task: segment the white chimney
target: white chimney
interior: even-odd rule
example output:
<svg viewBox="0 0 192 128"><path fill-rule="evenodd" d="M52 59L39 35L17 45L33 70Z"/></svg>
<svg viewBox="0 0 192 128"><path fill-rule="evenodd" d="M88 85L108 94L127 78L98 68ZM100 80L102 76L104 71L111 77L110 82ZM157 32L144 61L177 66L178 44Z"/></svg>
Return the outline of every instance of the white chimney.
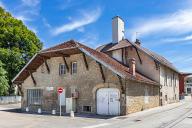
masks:
<svg viewBox="0 0 192 128"><path fill-rule="evenodd" d="M117 43L123 39L124 39L124 21L118 16L114 16L116 17L112 18L112 41L113 43Z"/></svg>

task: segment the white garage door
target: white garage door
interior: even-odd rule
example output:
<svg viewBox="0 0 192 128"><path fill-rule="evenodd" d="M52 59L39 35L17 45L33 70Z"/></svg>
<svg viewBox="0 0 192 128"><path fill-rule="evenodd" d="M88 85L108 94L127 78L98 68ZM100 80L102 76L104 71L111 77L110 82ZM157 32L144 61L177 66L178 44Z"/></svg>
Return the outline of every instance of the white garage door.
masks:
<svg viewBox="0 0 192 128"><path fill-rule="evenodd" d="M120 93L118 89L112 88L102 88L97 91L97 114L104 115L119 115L120 113L120 100L119 102L120 97Z"/></svg>

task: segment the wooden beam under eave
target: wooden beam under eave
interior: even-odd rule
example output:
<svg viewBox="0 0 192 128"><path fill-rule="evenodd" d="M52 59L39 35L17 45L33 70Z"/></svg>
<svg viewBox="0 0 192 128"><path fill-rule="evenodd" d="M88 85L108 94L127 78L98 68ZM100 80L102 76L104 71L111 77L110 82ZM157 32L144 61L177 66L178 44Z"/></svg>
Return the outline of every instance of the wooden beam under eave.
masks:
<svg viewBox="0 0 192 128"><path fill-rule="evenodd" d="M34 72L36 72L36 69L27 68L25 69L33 73Z"/></svg>
<svg viewBox="0 0 192 128"><path fill-rule="evenodd" d="M31 73L28 69L27 71L31 77L32 80L34 84L35 87L36 85L37 84L35 79L34 78L33 73Z"/></svg>
<svg viewBox="0 0 192 128"><path fill-rule="evenodd" d="M55 52L55 54L57 54L59 56L70 57L70 55L62 53L63 52Z"/></svg>
<svg viewBox="0 0 192 128"><path fill-rule="evenodd" d="M48 72L49 73L50 73L50 69L48 63L46 62L48 61L44 59L44 61L46 68Z"/></svg>
<svg viewBox="0 0 192 128"><path fill-rule="evenodd" d="M122 92L122 94L125 94L125 89L123 85L122 77L118 75L117 76L119 80L119 82L121 86L120 85Z"/></svg>
<svg viewBox="0 0 192 128"><path fill-rule="evenodd" d="M120 85L123 86L123 84L121 76L117 75L117 76L119 80Z"/></svg>
<svg viewBox="0 0 192 128"><path fill-rule="evenodd" d="M16 85L21 84L25 81L14 81L13 84L18 84Z"/></svg>
<svg viewBox="0 0 192 128"><path fill-rule="evenodd" d="M69 71L69 67L66 60L65 56L62 56L63 60L67 70L68 73Z"/></svg>
<svg viewBox="0 0 192 128"><path fill-rule="evenodd" d="M89 69L86 57L84 53L82 53L85 66L87 70Z"/></svg>
<svg viewBox="0 0 192 128"><path fill-rule="evenodd" d="M40 55L39 56L43 59L43 63L44 62L48 73L50 73L50 69L48 63L47 64L47 59L50 59L50 57L47 58L47 57Z"/></svg>
<svg viewBox="0 0 192 128"><path fill-rule="evenodd" d="M17 85L18 89L20 95L23 96L24 94L22 88L22 84L18 84L20 85Z"/></svg>
<svg viewBox="0 0 192 128"><path fill-rule="evenodd" d="M50 59L50 57L38 54L40 55L37 55L41 58L46 59Z"/></svg>
<svg viewBox="0 0 192 128"><path fill-rule="evenodd" d="M101 75L102 75L102 79L105 84L106 79L105 78L105 77L101 63L97 62L99 66Z"/></svg>
<svg viewBox="0 0 192 128"><path fill-rule="evenodd" d="M139 54L138 49L134 46L135 49L140 62L140 64L142 64L142 60Z"/></svg>
<svg viewBox="0 0 192 128"><path fill-rule="evenodd" d="M154 60L155 66L157 71L158 70L160 69L160 63L158 61Z"/></svg>

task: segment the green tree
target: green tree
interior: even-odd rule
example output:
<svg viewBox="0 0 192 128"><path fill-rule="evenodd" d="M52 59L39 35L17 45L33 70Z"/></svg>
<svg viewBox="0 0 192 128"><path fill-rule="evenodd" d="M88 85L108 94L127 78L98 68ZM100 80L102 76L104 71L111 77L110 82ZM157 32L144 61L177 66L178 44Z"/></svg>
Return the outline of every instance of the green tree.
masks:
<svg viewBox="0 0 192 128"><path fill-rule="evenodd" d="M4 70L3 65L3 64L0 60L0 96L5 95L7 94L8 88L9 87L7 78L6 77L6 73L8 73Z"/></svg>
<svg viewBox="0 0 192 128"><path fill-rule="evenodd" d="M42 49L42 43L35 34L35 33L31 31L24 25L22 21L14 18L11 14L7 12L2 8L0 6L0 62L1 60L4 65L4 68L7 72L8 82L11 87L11 81L14 77L21 69L32 56L40 50ZM9 93L12 93L12 91L9 91Z"/></svg>

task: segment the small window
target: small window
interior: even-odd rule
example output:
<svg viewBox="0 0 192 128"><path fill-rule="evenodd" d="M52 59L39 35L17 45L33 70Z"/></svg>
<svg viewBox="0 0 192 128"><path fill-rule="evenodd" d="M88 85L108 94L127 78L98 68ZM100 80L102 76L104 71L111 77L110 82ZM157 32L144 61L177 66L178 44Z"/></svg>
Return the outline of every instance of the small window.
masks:
<svg viewBox="0 0 192 128"><path fill-rule="evenodd" d="M77 72L77 62L72 62L72 74L76 74Z"/></svg>
<svg viewBox="0 0 192 128"><path fill-rule="evenodd" d="M59 74L61 75L66 74L66 68L65 64L60 64L59 69Z"/></svg>
<svg viewBox="0 0 192 128"><path fill-rule="evenodd" d="M165 101L168 101L168 98L166 94L165 97Z"/></svg>
<svg viewBox="0 0 192 128"><path fill-rule="evenodd" d="M83 106L83 111L86 112L91 112L91 106Z"/></svg>
<svg viewBox="0 0 192 128"><path fill-rule="evenodd" d="M43 90L41 89L27 89L27 99L28 105L41 105L42 103Z"/></svg>
<svg viewBox="0 0 192 128"><path fill-rule="evenodd" d="M187 88L187 94L190 94L192 92L191 89L192 88Z"/></svg>
<svg viewBox="0 0 192 128"><path fill-rule="evenodd" d="M169 76L165 75L164 84L166 87L168 84L168 77Z"/></svg>

